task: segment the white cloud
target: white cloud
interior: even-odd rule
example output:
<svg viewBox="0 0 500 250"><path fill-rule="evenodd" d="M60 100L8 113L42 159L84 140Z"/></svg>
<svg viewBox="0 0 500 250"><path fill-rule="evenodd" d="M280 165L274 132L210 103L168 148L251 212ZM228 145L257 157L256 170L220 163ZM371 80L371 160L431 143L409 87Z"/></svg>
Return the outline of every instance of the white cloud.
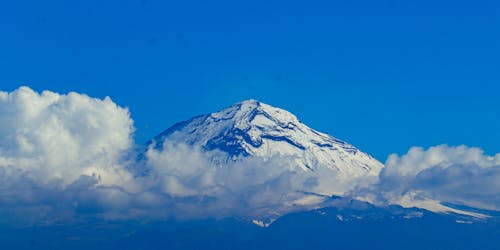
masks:
<svg viewBox="0 0 500 250"><path fill-rule="evenodd" d="M268 216L273 213L278 213L291 209L292 202L304 196L304 191L310 191L314 186L311 181L307 182L308 178L307 173L292 164L293 160L282 157L276 157L265 160L254 158L249 158L238 161L228 161L223 168L211 162L212 157L216 157L222 152L206 152L198 148L180 144L165 143L164 148L159 150L149 149L147 153L147 162L144 167L148 168L152 174L144 179L141 183L147 183L159 193L167 195L173 199L174 203L172 209L185 212L179 217L204 216L210 216L221 217L229 215L237 215Z"/></svg>
<svg viewBox="0 0 500 250"><path fill-rule="evenodd" d="M415 203L412 199L420 197L441 201L456 202L472 206L500 210L500 154L488 157L479 148L438 146L429 149L413 148L403 156L391 155L379 177L358 177L346 176L330 168L317 168L314 172L304 171L296 166L294 157L276 156L269 159L251 158L227 162L223 168L212 162L213 157L220 159L221 151L206 152L198 148L180 144L165 143L162 149L149 148L140 162L133 160L136 148L132 139L133 122L127 109L119 106L110 99L95 99L82 94L72 93L63 95L47 91L38 93L26 87L22 87L10 93L0 91L0 210L0 222L56 222L60 220L76 220L99 216L107 218L164 218L170 216L188 218L209 216L220 217L231 215L272 219L286 212L314 207L321 202L325 195L351 195L369 197L376 202L403 203ZM436 204L424 200L421 204Z"/></svg>
<svg viewBox="0 0 500 250"><path fill-rule="evenodd" d="M150 174L139 181L159 193L171 197L174 204L171 209L185 212L179 216L210 216L221 217L231 215L259 218L275 218L279 215L292 211L317 207L326 196L334 194L340 195L347 193L359 185L368 185L377 179L370 176L346 179L341 173L331 168L317 168L314 172L306 171L297 166L295 157L281 156L277 155L268 159L254 158L246 158L235 161L229 159L222 167L214 163L213 159L222 159L224 153L215 151L207 152L199 148L179 143L174 144L166 142L161 149L150 148L146 154L146 161L143 166L137 168L138 172L146 172Z"/></svg>
<svg viewBox="0 0 500 250"><path fill-rule="evenodd" d="M95 175L100 179L100 183L107 184L118 182L120 178L128 178L126 173L117 164L119 159L133 144L131 136L133 129L133 122L130 117L128 110L117 106L108 96L103 100L92 98L85 95L74 93L63 95L48 91L37 93L27 87L22 87L10 93L0 91L0 139L0 166L6 171L24 171L26 175L31 176L34 180L47 182L58 179L64 185L70 184L82 175Z"/></svg>
<svg viewBox="0 0 500 250"><path fill-rule="evenodd" d="M68 217L90 204L94 207L112 207L111 203L124 204L117 193L134 188L132 175L124 167L123 157L130 152L132 145L133 122L127 109L117 106L110 98L98 99L75 93L63 95L48 91L38 93L27 87L22 87L10 93L0 91L0 203L1 221L8 220L10 214L24 214L25 216L12 216L21 221L51 221L53 216ZM119 190L103 198L111 190Z"/></svg>
<svg viewBox="0 0 500 250"><path fill-rule="evenodd" d="M392 202L398 203L400 201L416 194L422 199L430 199L447 202L452 202L480 208L500 210L500 153L493 156L486 155L481 149L477 148L464 146L452 147L445 145L440 145L425 150L419 147L413 147L404 156L390 155L380 176L380 183L375 187L375 191L381 193Z"/></svg>

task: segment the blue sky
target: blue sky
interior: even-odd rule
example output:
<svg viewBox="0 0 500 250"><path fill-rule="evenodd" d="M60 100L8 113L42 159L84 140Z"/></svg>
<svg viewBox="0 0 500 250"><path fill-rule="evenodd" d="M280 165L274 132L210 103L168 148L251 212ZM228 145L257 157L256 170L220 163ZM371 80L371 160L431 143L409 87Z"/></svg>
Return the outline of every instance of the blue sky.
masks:
<svg viewBox="0 0 500 250"><path fill-rule="evenodd" d="M0 1L0 89L10 91L24 84L39 91L46 89L61 92L76 91L99 97L109 96L120 105L129 107L137 129L136 140L143 142L176 122L198 114L215 111L243 99L254 98L291 111L309 126L348 141L383 161L392 152L402 153L412 146L428 146L440 144L479 146L491 154L500 152L500 99L497 95L500 91L500 4L494 1L439 1L314 1L302 2L280 1L162 1L151 0L74 1Z"/></svg>

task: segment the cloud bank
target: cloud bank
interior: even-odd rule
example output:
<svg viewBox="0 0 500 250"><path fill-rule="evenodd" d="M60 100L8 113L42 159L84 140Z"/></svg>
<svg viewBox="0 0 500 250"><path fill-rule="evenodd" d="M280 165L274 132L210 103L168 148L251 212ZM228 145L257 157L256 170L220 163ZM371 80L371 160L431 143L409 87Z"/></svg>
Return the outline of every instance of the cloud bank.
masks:
<svg viewBox="0 0 500 250"><path fill-rule="evenodd" d="M422 197L441 201L450 202L486 209L500 210L500 152L493 156L488 156L479 148L463 146L452 147L445 145L440 145L425 150L420 147L412 147L406 155L399 156L395 154L389 156L380 175L380 180L375 190L385 196L388 200L396 203L403 197L416 195Z"/></svg>
<svg viewBox="0 0 500 250"><path fill-rule="evenodd" d="M345 178L343 174L334 169L317 167L314 172L305 171L298 166L294 157L276 155L268 159L256 158L246 158L235 161L229 160L222 166L217 165L212 159L221 159L224 153L216 151L205 151L200 148L177 143L165 143L161 149L149 148L145 157L146 161L135 169L140 169L145 168L148 175L141 178L141 183L146 183L158 193L166 194L173 199L175 207L180 211L189 211L188 215L209 216L227 216L231 215L261 217L275 217L291 211L307 208L312 208L327 197L333 194L344 194L359 186L366 186L377 180L373 176ZM199 203L193 205L193 200Z"/></svg>
<svg viewBox="0 0 500 250"><path fill-rule="evenodd" d="M249 158L239 161L229 161L225 167L216 166L211 160L223 152L207 152L189 145L165 143L161 149L150 148L140 153L132 138L134 127L128 110L117 105L110 98L96 99L83 94L73 93L63 95L48 91L37 93L26 86L10 92L0 92L0 223L57 223L61 221L86 220L90 218L123 219L160 219L172 217L185 218L236 216L259 217L277 217L290 211L315 207L324 197L333 193L357 196L376 196L377 202L398 203L409 195L491 209L500 210L500 154L488 157L479 148L438 146L429 149L413 148L404 156L390 155L380 176L373 178L348 178L332 171L305 172L294 167L293 159L278 156L268 159ZM141 156L139 160L135 157L138 152Z"/></svg>

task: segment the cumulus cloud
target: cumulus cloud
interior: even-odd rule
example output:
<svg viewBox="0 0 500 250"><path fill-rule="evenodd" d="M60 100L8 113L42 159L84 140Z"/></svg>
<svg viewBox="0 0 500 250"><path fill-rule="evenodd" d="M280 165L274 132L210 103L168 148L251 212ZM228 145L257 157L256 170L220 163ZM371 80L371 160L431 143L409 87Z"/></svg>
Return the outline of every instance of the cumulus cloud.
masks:
<svg viewBox="0 0 500 250"><path fill-rule="evenodd" d="M429 199L460 204L487 209L500 210L500 153L493 156L486 155L480 148L462 146L452 147L445 145L440 145L425 150L420 147L412 147L406 155L399 156L395 154L389 156L380 175L380 181L375 188L375 191L383 195L390 202L397 203L404 199L412 198Z"/></svg>
<svg viewBox="0 0 500 250"><path fill-rule="evenodd" d="M182 217L197 216L212 216L221 217L230 215L262 217L276 217L283 213L317 204L317 202L308 202L304 198L312 196L320 199L327 195L322 195L322 191L345 190L352 188L353 183L346 184L339 179L338 172L325 168L323 173L307 172L296 166L294 157L275 156L268 159L254 158L245 158L235 161L229 160L222 166L218 165L213 159L222 159L224 152L212 151L208 152L199 148L180 143L173 144L166 142L161 149L150 148L146 154L146 161L142 167L147 168L149 173L141 183L147 183L158 193L165 194L173 200L174 206L169 208L180 211L184 211L184 214L176 213Z"/></svg>
<svg viewBox="0 0 500 250"><path fill-rule="evenodd" d="M162 148L151 147L139 152L140 158L135 158L138 148L133 141L133 122L127 109L119 106L109 98L99 99L76 93L60 94L48 91L37 93L26 86L11 92L0 92L0 223L53 223L99 217L120 219L149 218L187 218L237 216L256 218L275 218L287 212L321 206L324 199L332 195L345 195L370 198L374 203L399 203L420 197L442 201L455 202L476 207L500 210L500 154L489 156L478 148L439 146L428 149L413 148L403 156L391 155L379 176L357 177L347 176L331 168L318 168L313 171L304 171L295 165L296 159L278 155L267 159L248 158L220 163L224 156L224 152L210 151L180 143L164 143Z"/></svg>
<svg viewBox="0 0 500 250"><path fill-rule="evenodd" d="M118 106L108 97L102 100L75 93L60 95L46 90L40 94L26 87L22 87L10 93L0 91L0 139L0 166L6 171L18 170L23 171L37 180L50 181L57 179L65 185L74 181L82 175L96 175L102 183L116 183L118 178L127 178L117 165L118 159L134 144L131 137L133 130L133 123L127 110Z"/></svg>
<svg viewBox="0 0 500 250"><path fill-rule="evenodd" d="M123 166L123 157L133 145L132 134L134 130L132 120L127 109L118 106L110 98L98 99L75 93L63 95L48 91L38 93L27 87L22 87L12 92L0 92L0 200L2 209L18 206L27 207L31 205L43 206L45 200L52 205L63 201L65 197L61 192L75 187L76 182L82 184L82 178L88 177L94 181L86 181L85 189L91 187L120 185L127 188L132 177ZM41 213L46 209L36 209Z"/></svg>

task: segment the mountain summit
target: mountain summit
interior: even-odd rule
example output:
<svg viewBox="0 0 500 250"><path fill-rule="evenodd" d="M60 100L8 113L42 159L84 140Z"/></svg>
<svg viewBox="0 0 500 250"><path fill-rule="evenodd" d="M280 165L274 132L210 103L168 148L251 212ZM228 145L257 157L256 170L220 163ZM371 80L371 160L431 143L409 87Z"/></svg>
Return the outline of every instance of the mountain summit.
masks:
<svg viewBox="0 0 500 250"><path fill-rule="evenodd" d="M289 112L252 99L235 104L218 112L195 117L189 120L178 123L169 128L154 138L150 143L156 148L161 148L166 141L181 142L196 146L200 146L206 151L218 150L224 152L223 159L214 159L222 164L228 161L234 161L247 157L257 157L265 159L275 156L291 157L296 166L304 171L314 171L320 168L326 168L336 171L340 174L353 177L368 176L377 176L383 166L380 162L349 144L333 137L310 128L299 121L296 116Z"/></svg>

